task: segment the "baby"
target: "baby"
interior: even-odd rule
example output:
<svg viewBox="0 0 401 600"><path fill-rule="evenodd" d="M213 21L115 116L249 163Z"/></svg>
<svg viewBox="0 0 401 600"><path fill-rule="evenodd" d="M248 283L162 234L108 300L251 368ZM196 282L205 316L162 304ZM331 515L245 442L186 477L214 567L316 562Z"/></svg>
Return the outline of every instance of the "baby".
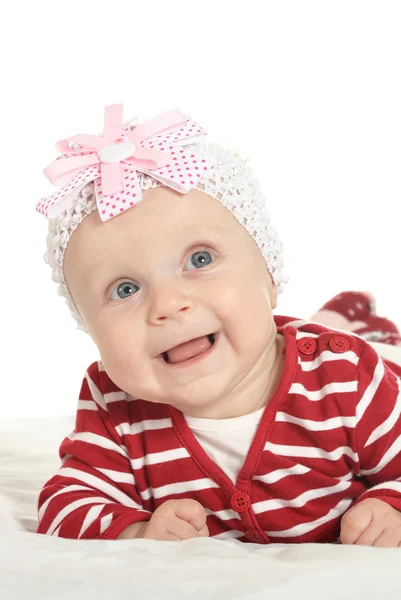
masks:
<svg viewBox="0 0 401 600"><path fill-rule="evenodd" d="M38 203L37 210L50 219L46 259L80 329L91 335L102 357L87 369L80 392L74 431L62 441L59 453L63 465L44 486L38 498L38 533L76 539L139 539L180 540L201 536L261 543L337 542L381 546L401 546L401 384L394 364L380 357L371 344L357 334L308 321L272 315L287 279L283 270L282 247L251 169L235 153L204 140L206 132L177 109L140 124L137 120L122 122L122 104L106 106L104 136L76 135L55 145L62 155L44 171L50 179L64 187Z"/></svg>

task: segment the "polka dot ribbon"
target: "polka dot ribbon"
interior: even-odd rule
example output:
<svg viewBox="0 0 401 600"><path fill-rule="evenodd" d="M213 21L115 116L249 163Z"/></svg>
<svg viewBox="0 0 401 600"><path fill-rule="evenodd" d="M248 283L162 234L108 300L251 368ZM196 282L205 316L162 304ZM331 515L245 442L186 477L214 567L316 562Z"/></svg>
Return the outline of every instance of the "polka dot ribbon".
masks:
<svg viewBox="0 0 401 600"><path fill-rule="evenodd" d="M194 188L203 171L207 169L205 161L201 160L195 146L185 149L186 144L195 144L197 138L206 135L206 131L176 109L167 111L154 118L140 124L136 118L123 123L123 104L105 106L104 129L103 135L79 134L57 142L56 147L62 154L45 169L44 173L53 184L62 186L59 190L39 201L36 206L37 211L50 219L56 218L74 201L83 187L90 181L94 182L97 207L102 221L106 221L132 207L142 199L142 192L137 178L136 171L150 175L164 185L184 194Z"/></svg>

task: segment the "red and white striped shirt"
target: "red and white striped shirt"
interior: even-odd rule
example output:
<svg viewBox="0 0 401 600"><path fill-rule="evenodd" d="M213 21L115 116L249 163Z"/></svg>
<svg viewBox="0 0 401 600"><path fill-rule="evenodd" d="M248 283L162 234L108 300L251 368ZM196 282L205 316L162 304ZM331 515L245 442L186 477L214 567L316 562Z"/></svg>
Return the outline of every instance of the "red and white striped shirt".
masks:
<svg viewBox="0 0 401 600"><path fill-rule="evenodd" d="M77 539L116 539L129 524L150 519L155 509L168 499L193 498L205 507L210 536L265 543L333 542L339 538L341 516L357 502L369 497L379 498L401 511L401 368L381 359L371 345L356 335L288 317L274 316L278 331L285 336L285 366L278 388L267 405L235 484L209 457L190 430L182 413L173 407L134 398L117 387L109 378L100 361L93 363L87 371L81 387L74 431L62 441L59 452L63 465L41 490L38 500L39 522L37 533Z"/></svg>

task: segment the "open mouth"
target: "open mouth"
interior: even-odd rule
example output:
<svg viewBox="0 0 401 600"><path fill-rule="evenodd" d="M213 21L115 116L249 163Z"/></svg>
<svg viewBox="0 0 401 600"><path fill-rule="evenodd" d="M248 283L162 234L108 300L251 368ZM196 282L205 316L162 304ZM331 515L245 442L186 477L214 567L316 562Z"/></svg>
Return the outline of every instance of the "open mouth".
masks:
<svg viewBox="0 0 401 600"><path fill-rule="evenodd" d="M158 358L158 362L170 368L179 368L188 367L197 363L205 359L213 350L220 336L218 332L210 334L206 336L202 336L202 338L195 338L195 340L199 340L203 339L203 348L197 350L195 354L188 353L190 354L187 358L184 353L181 359L171 361L169 358L168 351L161 353ZM206 342L205 338L207 337L208 343Z"/></svg>
<svg viewBox="0 0 401 600"><path fill-rule="evenodd" d="M216 333L211 333L206 336L211 344L213 346L215 342ZM165 362L171 364L168 355L168 351L166 351L162 353L162 356ZM208 350L209 349L205 349L202 353ZM197 357L199 355L198 353Z"/></svg>

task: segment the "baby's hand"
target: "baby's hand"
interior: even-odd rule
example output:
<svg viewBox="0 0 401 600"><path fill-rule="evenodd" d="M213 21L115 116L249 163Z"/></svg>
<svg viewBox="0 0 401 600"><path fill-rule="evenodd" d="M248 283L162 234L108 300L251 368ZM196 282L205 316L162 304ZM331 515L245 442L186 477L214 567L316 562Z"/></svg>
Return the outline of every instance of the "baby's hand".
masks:
<svg viewBox="0 0 401 600"><path fill-rule="evenodd" d="M209 537L209 532L206 523L206 514L202 505L197 501L190 499L180 499L178 500L169 500L165 502L155 510L150 520L146 522L136 536L138 538L142 538L171 541L183 540L198 537Z"/></svg>
<svg viewBox="0 0 401 600"><path fill-rule="evenodd" d="M371 498L367 498L352 508L343 515L341 522L341 532L340 539L343 544L352 544L382 547L388 547L401 546L401 513L385 502L378 499Z"/></svg>

